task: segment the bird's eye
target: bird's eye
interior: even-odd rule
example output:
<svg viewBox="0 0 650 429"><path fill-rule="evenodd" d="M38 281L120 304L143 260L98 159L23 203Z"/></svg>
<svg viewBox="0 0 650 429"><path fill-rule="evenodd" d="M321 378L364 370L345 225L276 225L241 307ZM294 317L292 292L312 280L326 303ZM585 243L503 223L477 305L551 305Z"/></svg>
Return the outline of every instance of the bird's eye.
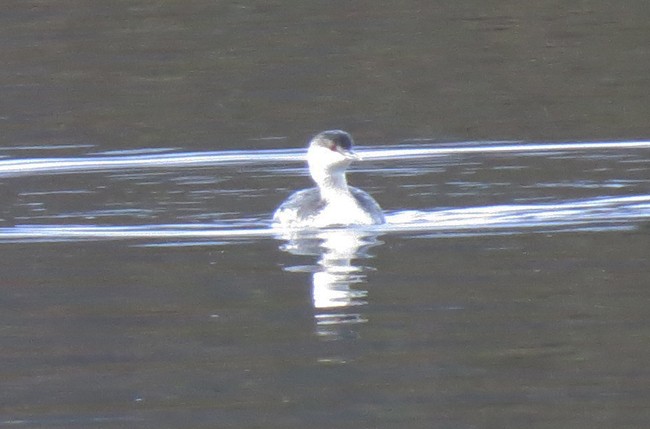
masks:
<svg viewBox="0 0 650 429"><path fill-rule="evenodd" d="M337 147L335 143L331 142L333 143L328 144L330 145L328 146L331 151L337 151Z"/></svg>

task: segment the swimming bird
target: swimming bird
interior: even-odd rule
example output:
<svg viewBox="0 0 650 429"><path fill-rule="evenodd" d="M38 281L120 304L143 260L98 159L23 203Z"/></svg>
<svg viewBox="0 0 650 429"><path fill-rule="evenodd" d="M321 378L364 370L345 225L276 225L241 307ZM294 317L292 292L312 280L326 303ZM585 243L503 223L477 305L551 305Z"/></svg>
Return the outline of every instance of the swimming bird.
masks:
<svg viewBox="0 0 650 429"><path fill-rule="evenodd" d="M345 171L353 161L362 159L352 151L353 140L350 134L341 130L328 130L315 135L310 142L307 155L307 160L310 174L317 187L298 191L291 195L278 207L273 216L274 224L293 228L383 224L385 220L382 210L376 201L367 193L357 188L348 186Z"/></svg>

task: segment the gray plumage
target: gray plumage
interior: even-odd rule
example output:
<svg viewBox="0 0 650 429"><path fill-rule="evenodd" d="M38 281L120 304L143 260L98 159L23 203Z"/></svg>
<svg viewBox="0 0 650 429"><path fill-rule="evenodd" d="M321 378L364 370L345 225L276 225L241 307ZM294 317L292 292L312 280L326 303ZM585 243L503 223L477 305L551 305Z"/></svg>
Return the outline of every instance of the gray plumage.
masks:
<svg viewBox="0 0 650 429"><path fill-rule="evenodd" d="M321 197L319 187L314 187L295 192L291 195L279 206L274 215L273 222L280 222L283 217L293 218L295 222L299 224L308 223L313 218L319 215L322 210L326 207L326 203ZM378 203L366 192L360 189L349 186L348 188L355 199L360 206L368 209L369 213L372 217L374 224L383 224L385 221L382 211Z"/></svg>

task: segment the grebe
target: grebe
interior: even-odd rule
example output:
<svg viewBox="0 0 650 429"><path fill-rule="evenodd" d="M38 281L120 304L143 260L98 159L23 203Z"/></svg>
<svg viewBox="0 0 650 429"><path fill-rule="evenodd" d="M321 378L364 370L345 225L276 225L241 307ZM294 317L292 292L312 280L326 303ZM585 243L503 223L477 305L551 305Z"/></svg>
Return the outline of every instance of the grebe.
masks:
<svg viewBox="0 0 650 429"><path fill-rule="evenodd" d="M384 224L385 220L381 208L369 194L361 190L347 185L345 171L352 162L361 158L352 151L353 139L347 132L339 130L329 130L317 134L311 141L308 149L307 158L310 174L317 187L295 192L278 207L273 216L273 223L288 227L317 227Z"/></svg>

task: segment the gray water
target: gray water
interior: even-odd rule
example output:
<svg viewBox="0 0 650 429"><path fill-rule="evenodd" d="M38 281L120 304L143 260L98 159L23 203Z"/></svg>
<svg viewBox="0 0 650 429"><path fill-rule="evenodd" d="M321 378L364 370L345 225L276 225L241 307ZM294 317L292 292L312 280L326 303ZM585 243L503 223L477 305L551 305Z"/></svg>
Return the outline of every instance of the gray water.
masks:
<svg viewBox="0 0 650 429"><path fill-rule="evenodd" d="M70 1L22 3L0 6L0 126L0 427L88 427L545 428L644 428L650 423L650 340L650 248L649 35L645 2L582 2L575 4L489 2L310 3L132 1L111 3ZM311 186L304 164L304 145L311 134L334 126L353 132L364 160L353 165L348 181L372 194L386 211L386 226L296 232L274 229L269 221L274 208L294 190Z"/></svg>

